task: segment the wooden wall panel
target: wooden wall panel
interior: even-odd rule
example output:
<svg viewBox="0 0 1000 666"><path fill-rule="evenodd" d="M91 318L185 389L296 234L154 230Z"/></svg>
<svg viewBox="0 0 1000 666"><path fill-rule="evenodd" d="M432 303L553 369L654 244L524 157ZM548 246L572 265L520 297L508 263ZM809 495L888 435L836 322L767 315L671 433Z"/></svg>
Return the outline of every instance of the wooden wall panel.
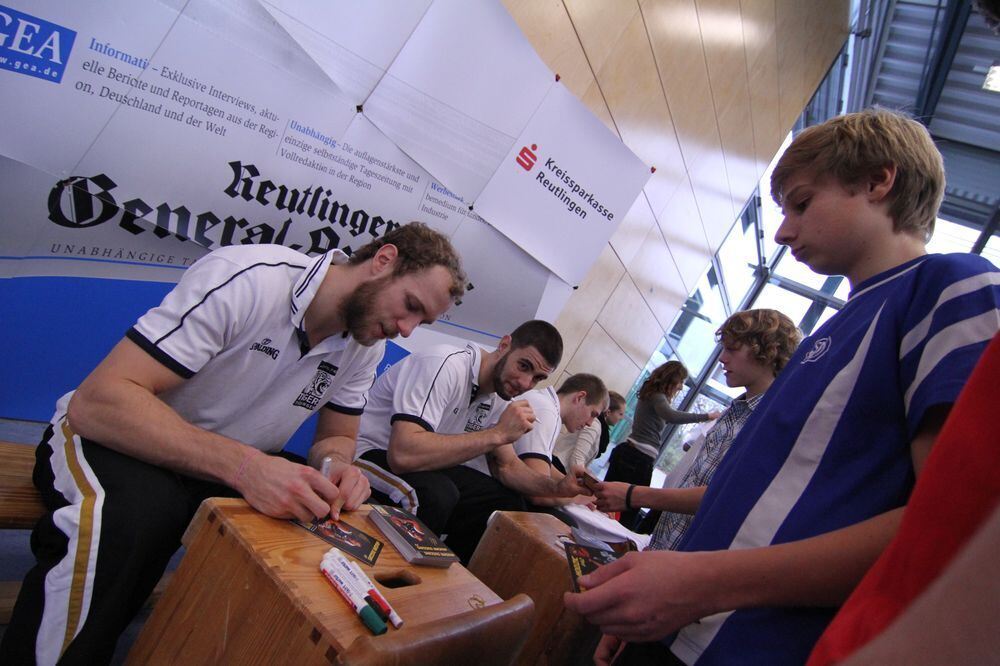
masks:
<svg viewBox="0 0 1000 666"><path fill-rule="evenodd" d="M563 83L645 162L657 170L555 323L564 336L565 358L551 380L558 385L570 372L595 372L617 391L627 391L700 277L796 119L827 71L847 35L851 0L502 0L547 65L561 75Z"/></svg>
<svg viewBox="0 0 1000 666"><path fill-rule="evenodd" d="M671 116L658 75L657 69L646 33L642 15L637 11L628 26L596 72L596 76L623 142L647 164L657 169L644 188L654 211L666 203L685 171ZM587 30L600 29L602 26L587 26ZM584 34L583 28L576 23L579 34Z"/></svg>
<svg viewBox="0 0 1000 666"><path fill-rule="evenodd" d="M641 366L635 364L599 324L595 322L566 368L567 373L589 372L601 377L609 389L625 395L641 371Z"/></svg>
<svg viewBox="0 0 1000 666"><path fill-rule="evenodd" d="M648 304L638 290L630 275L625 274L598 317L597 322L638 367L644 366L650 355L650 350L655 348L664 333L664 328L660 325Z"/></svg>
<svg viewBox="0 0 1000 666"><path fill-rule="evenodd" d="M668 330L672 323L689 291L681 278L670 249L667 244L658 225L653 225L635 259L627 267L640 294L654 315L662 331Z"/></svg>
<svg viewBox="0 0 1000 666"><path fill-rule="evenodd" d="M610 243L624 266L631 263L639 251L651 228L657 222L649 205L647 197L641 194L634 203L626 216L610 239Z"/></svg>
<svg viewBox="0 0 1000 666"><path fill-rule="evenodd" d="M560 76L561 82L581 100L595 83L592 70L564 6L560 0L503 0L504 4L538 54L553 71Z"/></svg>
<svg viewBox="0 0 1000 666"><path fill-rule="evenodd" d="M662 235L670 250L685 289L685 295L691 292L711 261L712 251L708 243L690 182L686 178L657 218ZM683 297L678 304L683 303Z"/></svg>
<svg viewBox="0 0 1000 666"><path fill-rule="evenodd" d="M774 0L740 0L751 105L751 119L754 137L757 180L761 177L780 146L786 132L782 131L779 114L778 61L775 28L775 9Z"/></svg>
<svg viewBox="0 0 1000 666"><path fill-rule="evenodd" d="M594 2L593 0L564 0L564 4L574 25L593 71L599 71L604 65L606 60L612 53L625 32L632 23L639 10L636 0L615 0Z"/></svg>
<svg viewBox="0 0 1000 666"><path fill-rule="evenodd" d="M741 11L739 0L697 0L699 25L705 37L703 41L717 120L722 140L734 216L724 220L717 219L705 220L709 243L715 248L723 241L735 218L743 208L750 193L756 185L756 157L754 147L748 77Z"/></svg>
<svg viewBox="0 0 1000 666"><path fill-rule="evenodd" d="M562 335L564 344L563 360L558 369L564 369L613 293L625 272L625 268L609 245L601 254L581 285L573 292L567 305L554 323Z"/></svg>

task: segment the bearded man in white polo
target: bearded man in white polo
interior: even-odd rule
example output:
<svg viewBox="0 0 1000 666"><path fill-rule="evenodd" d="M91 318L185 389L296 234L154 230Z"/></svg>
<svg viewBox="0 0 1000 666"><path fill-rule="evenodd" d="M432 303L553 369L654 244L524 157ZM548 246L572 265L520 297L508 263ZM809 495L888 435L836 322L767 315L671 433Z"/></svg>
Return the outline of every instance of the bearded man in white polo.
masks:
<svg viewBox="0 0 1000 666"><path fill-rule="evenodd" d="M314 258L278 245L224 247L195 262L160 305L147 312L78 388L61 399L38 451L34 478L49 511L31 535L38 562L26 577L0 652L0 663L108 663L119 635L153 590L200 500L213 495L238 495L267 516L308 520L356 508L370 496L368 480L352 465L358 425L387 338L403 335L443 314L464 291L465 280L456 251L445 237L419 222L398 227L348 256L336 249ZM275 455L307 417L319 410L320 418L307 465ZM333 459L327 478L316 470L325 456Z"/></svg>

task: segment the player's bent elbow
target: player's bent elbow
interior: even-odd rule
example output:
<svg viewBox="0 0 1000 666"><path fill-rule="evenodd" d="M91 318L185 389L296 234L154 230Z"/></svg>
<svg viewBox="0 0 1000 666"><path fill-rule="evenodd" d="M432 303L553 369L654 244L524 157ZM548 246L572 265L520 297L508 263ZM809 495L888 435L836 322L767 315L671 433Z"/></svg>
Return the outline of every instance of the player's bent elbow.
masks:
<svg viewBox="0 0 1000 666"><path fill-rule="evenodd" d="M94 421L94 414L97 409L97 403L91 394L92 390L82 387L73 394L67 407L66 417L70 428L76 433L88 438Z"/></svg>
<svg viewBox="0 0 1000 666"><path fill-rule="evenodd" d="M405 451L399 451L400 447L396 447L390 446L387 452L387 459L390 471L396 474L400 474L420 471L417 465L417 460Z"/></svg>

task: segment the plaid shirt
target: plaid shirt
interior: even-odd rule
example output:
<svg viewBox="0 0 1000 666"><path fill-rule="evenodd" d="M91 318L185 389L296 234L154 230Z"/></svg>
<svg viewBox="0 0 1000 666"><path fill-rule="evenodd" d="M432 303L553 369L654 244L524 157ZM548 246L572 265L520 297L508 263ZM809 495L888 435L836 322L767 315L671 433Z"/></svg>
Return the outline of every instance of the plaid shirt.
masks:
<svg viewBox="0 0 1000 666"><path fill-rule="evenodd" d="M748 399L736 398L705 436L706 440L694 461L677 486L679 488L707 486L737 435L748 420L764 394L760 394ZM669 512L663 512L653 533L653 537L647 550L666 550L675 548L682 538L693 520L693 515Z"/></svg>

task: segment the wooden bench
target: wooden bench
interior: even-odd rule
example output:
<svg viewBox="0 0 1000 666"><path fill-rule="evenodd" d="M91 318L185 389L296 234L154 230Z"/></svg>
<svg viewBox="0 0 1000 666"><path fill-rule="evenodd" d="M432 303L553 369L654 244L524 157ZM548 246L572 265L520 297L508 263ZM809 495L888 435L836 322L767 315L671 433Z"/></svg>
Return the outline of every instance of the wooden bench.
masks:
<svg viewBox="0 0 1000 666"><path fill-rule="evenodd" d="M35 460L35 446L0 441L0 529L31 529L45 511L40 495L32 482L32 471Z"/></svg>
<svg viewBox="0 0 1000 666"><path fill-rule="evenodd" d="M35 446L0 441L0 529L31 529L45 511L40 495L32 482L32 471L35 459ZM20 581L0 580L0 624L8 624L16 597L20 589Z"/></svg>
<svg viewBox="0 0 1000 666"><path fill-rule="evenodd" d="M10 530L21 529L32 529L36 523L46 512L41 496L32 481L32 473L35 461L35 446L0 441L0 529ZM0 584L0 625L8 625L21 584L20 581L2 580ZM147 604L151 604L159 597L170 578L170 571L158 583Z"/></svg>

